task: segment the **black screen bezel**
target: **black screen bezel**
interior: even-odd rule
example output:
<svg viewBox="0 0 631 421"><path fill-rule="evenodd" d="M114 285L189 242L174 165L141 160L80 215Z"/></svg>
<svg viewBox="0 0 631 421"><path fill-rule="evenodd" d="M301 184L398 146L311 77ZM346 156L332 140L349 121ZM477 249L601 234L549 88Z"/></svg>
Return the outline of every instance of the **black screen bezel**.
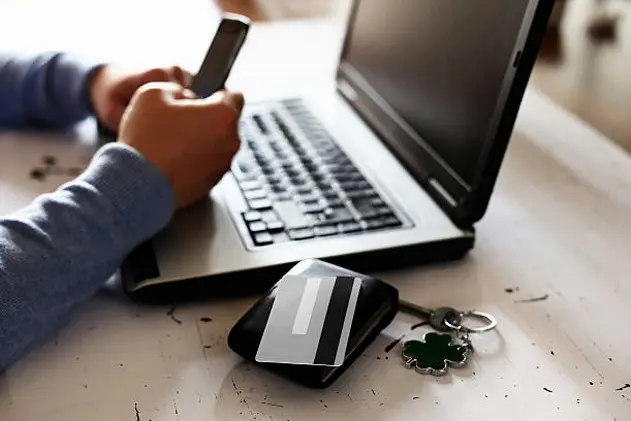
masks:
<svg viewBox="0 0 631 421"><path fill-rule="evenodd" d="M457 226L469 229L484 216L490 200L529 78L546 31L550 14L554 5L554 0L538 0L532 21L521 50L517 51L514 63L514 70L507 66L507 71L512 70L512 80L509 80L503 107L498 107L497 125L490 131L483 147L484 153L480 156L475 179L468 187L453 170L433 152L418 145L412 137L417 135L412 132L409 125L372 92L370 86L366 85L345 60L356 14L361 0L353 0L349 14L336 76L339 93L355 110L364 121L376 132L382 141L442 208ZM344 86L350 86L352 91L348 91Z"/></svg>

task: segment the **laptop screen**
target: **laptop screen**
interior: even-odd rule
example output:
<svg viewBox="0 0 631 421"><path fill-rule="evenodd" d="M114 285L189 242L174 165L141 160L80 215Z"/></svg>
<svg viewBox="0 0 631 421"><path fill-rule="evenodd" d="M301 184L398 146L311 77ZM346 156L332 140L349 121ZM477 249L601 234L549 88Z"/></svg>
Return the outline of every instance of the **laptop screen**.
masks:
<svg viewBox="0 0 631 421"><path fill-rule="evenodd" d="M346 42L342 66L366 87L374 101L408 127L406 132L414 134L409 139L429 153L466 189L474 182L476 171L481 162L486 142L497 124L494 120L507 73L515 60L516 45L529 4L529 0L358 0Z"/></svg>

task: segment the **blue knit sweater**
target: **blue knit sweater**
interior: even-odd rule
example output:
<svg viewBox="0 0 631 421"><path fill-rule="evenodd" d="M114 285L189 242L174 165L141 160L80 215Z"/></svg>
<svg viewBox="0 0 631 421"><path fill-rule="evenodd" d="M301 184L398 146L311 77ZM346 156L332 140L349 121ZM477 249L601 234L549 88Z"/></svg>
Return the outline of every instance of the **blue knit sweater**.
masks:
<svg viewBox="0 0 631 421"><path fill-rule="evenodd" d="M54 192L40 197L27 207L9 215L0 215L0 372L44 340L67 319L76 305L96 292L117 269L127 253L138 244L163 228L169 221L174 210L174 198L169 182L163 174L134 150L121 144L109 144L98 151L87 170L75 180L64 185ZM67 127L89 117L91 113L87 81L97 66L87 66L66 54L54 53L27 57L0 55L0 129L34 126L56 128Z"/></svg>

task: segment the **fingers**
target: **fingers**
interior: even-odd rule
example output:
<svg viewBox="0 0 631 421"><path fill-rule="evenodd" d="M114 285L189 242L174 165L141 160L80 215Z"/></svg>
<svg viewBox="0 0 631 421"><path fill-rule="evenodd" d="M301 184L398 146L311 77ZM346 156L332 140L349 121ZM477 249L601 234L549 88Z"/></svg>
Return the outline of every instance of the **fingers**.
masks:
<svg viewBox="0 0 631 421"><path fill-rule="evenodd" d="M161 97L170 99L177 98L187 98L191 94L184 92L188 90L182 88L180 85L173 82L148 82L140 87L137 91L136 94L143 97Z"/></svg>
<svg viewBox="0 0 631 421"><path fill-rule="evenodd" d="M226 105L230 109L234 111L237 116L240 116L244 106L244 97L242 93L238 92L234 92L225 90L222 90L217 92L209 97L200 99L195 102L196 105L201 106L209 106L213 107L219 104Z"/></svg>
<svg viewBox="0 0 631 421"><path fill-rule="evenodd" d="M181 89L178 91L174 92L173 97L174 99L179 100L192 100L197 98L196 94L194 92L189 89Z"/></svg>
<svg viewBox="0 0 631 421"><path fill-rule="evenodd" d="M244 97L242 93L238 92L233 92L225 90L220 91L206 98L199 98L193 93L188 90L185 91L189 91L191 96L180 97L176 97L178 105L184 107L191 107L196 108L204 112L208 109L216 109L218 105L223 105L225 110L234 117L239 118L244 106ZM232 120L228 114L227 117Z"/></svg>
<svg viewBox="0 0 631 421"><path fill-rule="evenodd" d="M238 92L229 92L223 91L224 94L222 100L224 103L234 109L238 116L240 115L243 109L244 105L244 98L242 94Z"/></svg>
<svg viewBox="0 0 631 421"><path fill-rule="evenodd" d="M138 89L149 83L156 82L169 82L174 83L182 87L189 87L191 80L191 74L178 66L173 66L169 68L154 68L137 74L127 79L123 88L122 89L122 94L129 97Z"/></svg>
<svg viewBox="0 0 631 421"><path fill-rule="evenodd" d="M174 66L169 70L172 76L172 80L177 83L186 88L190 87L191 81L192 81L192 77L191 73L185 70L178 66Z"/></svg>

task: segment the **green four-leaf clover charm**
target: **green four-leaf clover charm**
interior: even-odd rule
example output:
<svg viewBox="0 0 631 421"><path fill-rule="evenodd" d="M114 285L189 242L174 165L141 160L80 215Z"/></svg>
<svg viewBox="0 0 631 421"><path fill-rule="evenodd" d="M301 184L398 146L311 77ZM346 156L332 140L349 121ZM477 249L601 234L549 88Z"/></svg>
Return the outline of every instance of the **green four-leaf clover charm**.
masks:
<svg viewBox="0 0 631 421"><path fill-rule="evenodd" d="M431 374L437 376L446 375L448 366L449 365L457 367L464 365L467 359L468 349L467 345L458 345L452 344L452 337L447 334L442 334L431 332L423 336L423 341L414 340L408 341L404 344L402 354L408 368L414 367L415 370L423 374Z"/></svg>

